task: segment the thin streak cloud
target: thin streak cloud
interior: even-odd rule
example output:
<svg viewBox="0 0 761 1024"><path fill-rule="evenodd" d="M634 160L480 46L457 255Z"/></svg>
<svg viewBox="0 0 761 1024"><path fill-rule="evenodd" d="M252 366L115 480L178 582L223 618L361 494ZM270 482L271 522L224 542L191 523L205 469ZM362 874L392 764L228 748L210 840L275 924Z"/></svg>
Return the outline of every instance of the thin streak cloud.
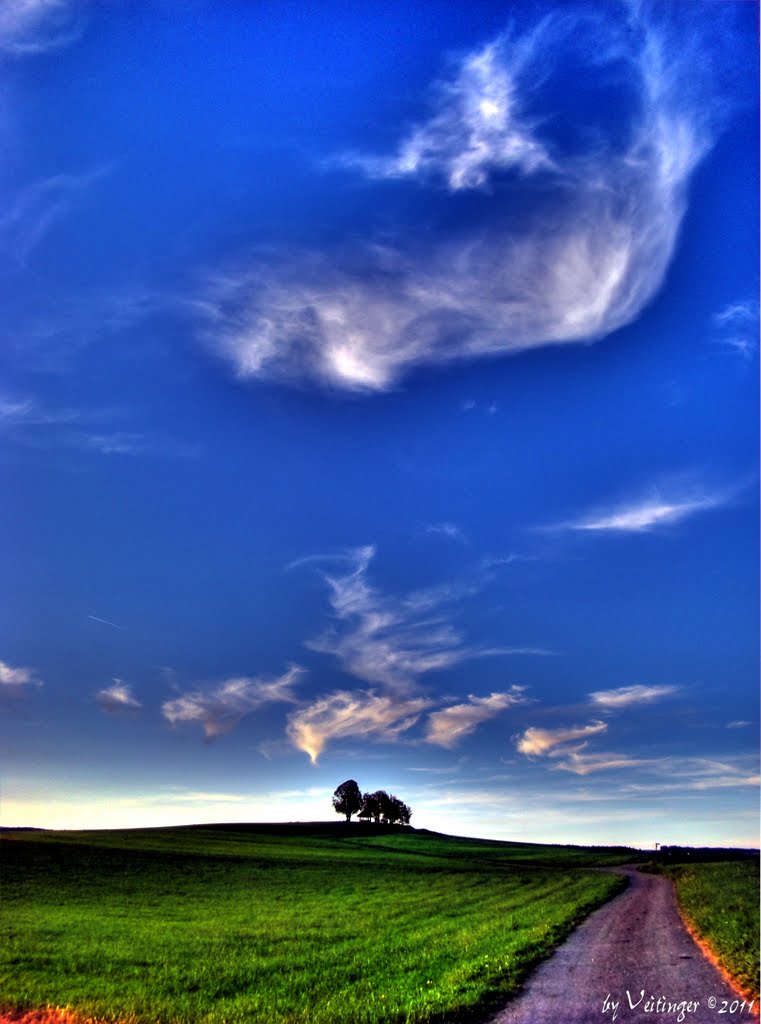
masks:
<svg viewBox="0 0 761 1024"><path fill-rule="evenodd" d="M550 530L566 530L584 532L640 533L680 523L702 512L720 507L729 501L729 493L703 493L684 494L674 493L653 496L620 504L606 508L599 508L576 519L567 521L548 528Z"/></svg>
<svg viewBox="0 0 761 1024"><path fill-rule="evenodd" d="M25 266L31 253L53 227L73 210L76 203L89 188L107 173L108 168L101 168L83 175L59 174L27 186L13 198L6 213L0 216L0 251L6 251L21 267Z"/></svg>
<svg viewBox="0 0 761 1024"><path fill-rule="evenodd" d="M126 627L118 624L106 619L90 614L88 614L88 618L93 621L100 623L119 630L126 630Z"/></svg>
<svg viewBox="0 0 761 1024"><path fill-rule="evenodd" d="M656 686L634 685L610 690L596 691L589 694L590 700L594 703L609 709L617 709L645 703L650 703L663 697L670 696L678 691L676 686Z"/></svg>
<svg viewBox="0 0 761 1024"><path fill-rule="evenodd" d="M554 768L582 776L601 771L641 768L652 764L652 759L632 757L628 755L608 752L588 752L585 748L587 744L582 744L577 747L563 748L550 752L549 757L555 759Z"/></svg>

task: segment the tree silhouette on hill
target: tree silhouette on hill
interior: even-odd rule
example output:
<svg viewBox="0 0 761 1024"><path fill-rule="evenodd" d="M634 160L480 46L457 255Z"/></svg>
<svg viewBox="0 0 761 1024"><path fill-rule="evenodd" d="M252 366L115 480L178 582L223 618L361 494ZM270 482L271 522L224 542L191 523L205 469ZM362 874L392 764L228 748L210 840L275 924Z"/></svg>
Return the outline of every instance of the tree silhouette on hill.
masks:
<svg viewBox="0 0 761 1024"><path fill-rule="evenodd" d="M351 820L351 815L360 810L362 806L362 794L356 781L350 778L338 786L333 795L332 802L336 813L345 814L347 823Z"/></svg>
<svg viewBox="0 0 761 1024"><path fill-rule="evenodd" d="M409 824L412 813L411 808L395 795L382 790L361 794L355 780L347 780L338 787L333 796L333 805L336 812L345 814L348 823L352 814L357 813L360 820L372 821L376 824Z"/></svg>

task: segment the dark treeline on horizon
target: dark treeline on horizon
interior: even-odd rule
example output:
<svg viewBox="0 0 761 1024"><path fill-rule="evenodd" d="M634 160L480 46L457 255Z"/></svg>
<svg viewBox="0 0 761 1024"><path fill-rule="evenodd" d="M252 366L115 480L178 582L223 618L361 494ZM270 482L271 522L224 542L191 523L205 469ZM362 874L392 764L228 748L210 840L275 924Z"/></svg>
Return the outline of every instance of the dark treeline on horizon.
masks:
<svg viewBox="0 0 761 1024"><path fill-rule="evenodd" d="M371 821L377 824L398 824L409 825L412 813L411 808L399 798L382 790L363 793L355 780L349 779L339 785L335 791L332 800L334 809L337 813L345 815L347 823L351 820L351 815L356 814L361 821Z"/></svg>

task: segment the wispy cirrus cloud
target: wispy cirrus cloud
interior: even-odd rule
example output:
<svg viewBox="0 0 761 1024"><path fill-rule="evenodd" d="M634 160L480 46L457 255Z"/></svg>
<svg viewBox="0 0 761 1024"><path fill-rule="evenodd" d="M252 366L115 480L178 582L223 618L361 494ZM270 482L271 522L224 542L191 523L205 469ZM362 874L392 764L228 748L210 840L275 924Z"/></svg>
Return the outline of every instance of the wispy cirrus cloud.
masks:
<svg viewBox="0 0 761 1024"><path fill-rule="evenodd" d="M361 170L372 178L440 178L453 191L484 187L495 170L514 170L527 174L554 167L554 163L546 147L536 135L530 120L521 110L520 80L525 64L529 65L552 19L545 19L534 33L526 37L507 55L512 40L502 37L463 58L451 79L437 82L435 109L430 119L414 127L400 143L396 153L389 156L371 156L357 152L343 154L334 161L340 165Z"/></svg>
<svg viewBox="0 0 761 1024"><path fill-rule="evenodd" d="M425 527L425 533L464 543L468 542L464 532L457 524L450 521L440 521L442 522L432 523Z"/></svg>
<svg viewBox="0 0 761 1024"><path fill-rule="evenodd" d="M6 393L0 396L0 431L10 432L37 427L53 427L73 423L80 419L80 415L76 410L70 409L53 410L42 406L37 400L26 395L11 395Z"/></svg>
<svg viewBox="0 0 761 1024"><path fill-rule="evenodd" d="M87 191L108 172L108 168L100 168L88 173L79 175L59 174L28 185L8 200L6 212L0 216L0 251L6 251L21 267L25 265L31 253L55 224L69 214Z"/></svg>
<svg viewBox="0 0 761 1024"><path fill-rule="evenodd" d="M683 791L697 791L752 787L758 787L761 780L758 771L758 760L756 756L734 755L728 757L712 758L706 757L698 758L666 756L649 760L648 766L654 774L666 777L668 781L642 782L629 783L622 789L624 793L655 795Z"/></svg>
<svg viewBox="0 0 761 1024"><path fill-rule="evenodd" d="M141 456L175 458L193 458L198 454L199 446L149 431L111 429L113 425L129 416L129 411L61 408L52 408L31 396L0 394L0 438L32 447L78 449L107 456Z"/></svg>
<svg viewBox="0 0 761 1024"><path fill-rule="evenodd" d="M431 713L428 717L425 738L427 742L448 748L454 747L463 738L473 733L478 725L513 706L526 703L528 699L524 696L525 686L512 686L508 692L494 692L485 697L469 695L467 703L456 704Z"/></svg>
<svg viewBox="0 0 761 1024"><path fill-rule="evenodd" d="M424 697L412 697L403 699L366 691L336 691L290 714L286 733L294 746L308 755L314 764L329 741L337 739L366 738L391 742L415 725L421 713L431 706L431 700Z"/></svg>
<svg viewBox="0 0 761 1024"><path fill-rule="evenodd" d="M595 533L639 533L680 523L702 512L722 506L730 500L730 491L710 491L694 488L669 487L655 490L648 496L598 508L579 517L544 528L550 531L573 531Z"/></svg>
<svg viewBox="0 0 761 1024"><path fill-rule="evenodd" d="M114 679L113 684L98 691L95 696L95 700L104 711L110 714L139 711L143 705L134 695L130 686L119 679Z"/></svg>
<svg viewBox="0 0 761 1024"><path fill-rule="evenodd" d="M19 57L40 54L60 49L76 41L81 35L84 28L84 5L74 0L4 0L0 10L0 51Z"/></svg>
<svg viewBox="0 0 761 1024"><path fill-rule="evenodd" d="M641 768L653 764L653 759L636 757L625 754L609 752L591 752L586 749L586 744L582 744L577 747L564 747L550 752L548 756L554 760L553 768L582 776L601 771Z"/></svg>
<svg viewBox="0 0 761 1024"><path fill-rule="evenodd" d="M607 732L608 726L604 721L596 720L586 725L552 729L529 727L516 738L516 750L526 756L547 758L552 769L569 772L582 776L601 771L620 769L640 768L652 763L652 759L642 758L620 753L588 751L588 738Z"/></svg>
<svg viewBox="0 0 761 1024"><path fill-rule="evenodd" d="M564 747L571 742L607 731L608 726L605 722L597 720L585 725L551 729L546 729L538 727L529 727L520 735L516 739L516 747L519 752L528 756L541 756L546 755L558 747Z"/></svg>
<svg viewBox="0 0 761 1024"><path fill-rule="evenodd" d="M332 559L345 568L343 572L320 571L329 589L329 597L336 625L307 644L310 649L335 656L344 671L370 684L380 684L397 692L406 692L423 676L433 671L450 668L470 659L514 653L547 653L533 649L477 647L466 643L462 634L452 623L451 603L478 590L477 584L447 584L409 592L402 596L384 594L370 582L368 570L375 553L374 546L363 546Z"/></svg>
<svg viewBox="0 0 761 1024"><path fill-rule="evenodd" d="M596 691L589 694L590 700L594 703L608 709L614 710L635 705L651 703L664 697L670 696L677 692L677 687L668 685L662 686L632 685L608 690Z"/></svg>
<svg viewBox="0 0 761 1024"><path fill-rule="evenodd" d="M655 776L668 776L668 782L631 782L621 789L622 793L655 792L725 788L758 784L757 763L753 758L741 756L721 759L678 757L667 754L659 756L629 752L590 749L590 741L608 731L608 724L600 719L587 724L551 729L529 727L514 738L517 751L531 758L543 758L549 770L566 772L583 777L601 772L620 771L635 771ZM673 687L625 687L610 691L600 691L589 696L603 698L598 704L607 709L630 707L636 703L648 702L675 692Z"/></svg>
<svg viewBox="0 0 761 1024"><path fill-rule="evenodd" d="M741 358L745 362L749 361L759 348L759 304L756 299L731 303L714 315L713 323L716 330L714 341Z"/></svg>
<svg viewBox="0 0 761 1024"><path fill-rule="evenodd" d="M435 85L431 114L405 133L390 155L344 154L333 161L372 180L385 210L393 180L429 189L442 205L442 224L458 194L477 193L472 227L457 234L410 230L406 205L404 223L385 224L382 243L369 224L365 240L328 251L272 250L214 277L194 306L203 338L243 378L279 379L289 383L318 383L358 392L386 391L414 368L515 352L543 345L596 341L634 320L659 289L675 247L692 172L713 143L717 107L709 83L712 47L705 38L697 42L686 22L672 30L665 8L657 22L641 5L619 15L570 9L555 13L522 36L509 31L460 58ZM569 63L583 67L590 82L616 85L617 122L586 134L579 125L573 147L553 137L551 126L558 123L557 88L540 88Z"/></svg>
<svg viewBox="0 0 761 1024"><path fill-rule="evenodd" d="M203 727L205 738L211 739L231 731L244 716L267 704L278 703L295 703L297 699L293 687L306 670L294 664L282 676L269 680L253 677L237 677L226 680L209 689L198 689L164 702L161 709L164 716L173 726L182 723L198 723Z"/></svg>
<svg viewBox="0 0 761 1024"><path fill-rule="evenodd" d="M107 456L146 456L164 458L193 458L198 455L199 450L196 445L182 442L169 437L149 432L127 431L81 433L71 438L71 444Z"/></svg>

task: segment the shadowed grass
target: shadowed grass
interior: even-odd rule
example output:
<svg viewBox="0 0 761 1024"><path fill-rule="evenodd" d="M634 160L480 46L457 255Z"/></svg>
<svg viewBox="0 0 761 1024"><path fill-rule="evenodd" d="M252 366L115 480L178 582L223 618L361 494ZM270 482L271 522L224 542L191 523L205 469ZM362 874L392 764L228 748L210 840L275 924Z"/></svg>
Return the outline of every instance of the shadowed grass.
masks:
<svg viewBox="0 0 761 1024"><path fill-rule="evenodd" d="M3 843L2 957L1 990L7 1007L70 1006L86 1017L186 1024L249 1024L253 1022L325 1024L462 1020L512 995L531 966L544 956L590 911L624 884L619 877L579 869L578 864L623 861L632 851L529 846L460 839L405 830L378 830L341 825L305 827L234 827L141 830L118 832L16 834Z"/></svg>

